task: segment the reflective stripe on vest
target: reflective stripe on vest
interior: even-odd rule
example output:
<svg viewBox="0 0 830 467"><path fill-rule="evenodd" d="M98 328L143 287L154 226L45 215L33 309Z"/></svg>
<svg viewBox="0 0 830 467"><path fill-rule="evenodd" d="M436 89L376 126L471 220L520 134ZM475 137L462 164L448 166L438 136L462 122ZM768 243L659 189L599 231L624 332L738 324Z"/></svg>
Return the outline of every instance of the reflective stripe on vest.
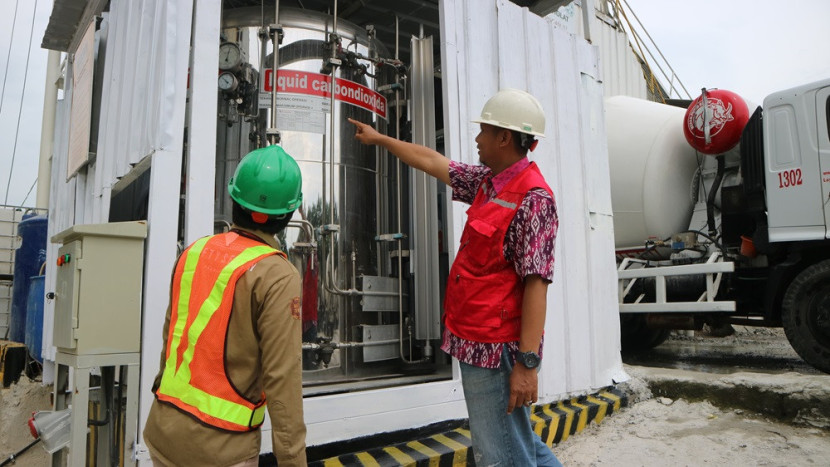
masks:
<svg viewBox="0 0 830 467"><path fill-rule="evenodd" d="M197 348L218 346L223 359L227 326L224 327L221 342L214 337L214 342L198 340L218 312L217 319L228 320L236 281L240 275L261 259L274 254L284 254L267 245L242 237L235 233L227 233L198 240L187 250L177 266L174 278L173 305L167 345L165 366L161 382L157 392L159 399L170 403L212 426L232 431L249 431L263 424L265 411L264 394L260 403L251 402L235 391L224 372L224 362L220 362L224 381L217 381L213 388L200 387L195 381L192 365ZM193 285L197 269L210 273L209 266L214 266L219 271L209 289L199 289ZM220 262L212 258L200 258L210 240L231 247L229 251L210 249L212 253L219 251L224 254ZM201 303L191 303L194 294L206 295ZM215 353L218 349L214 347L209 349Z"/></svg>

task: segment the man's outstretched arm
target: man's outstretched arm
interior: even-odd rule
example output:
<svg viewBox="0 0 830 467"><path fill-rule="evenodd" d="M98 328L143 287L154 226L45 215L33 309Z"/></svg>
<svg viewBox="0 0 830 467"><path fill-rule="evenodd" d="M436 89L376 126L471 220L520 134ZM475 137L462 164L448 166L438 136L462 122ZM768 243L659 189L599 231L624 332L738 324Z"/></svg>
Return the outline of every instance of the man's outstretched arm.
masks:
<svg viewBox="0 0 830 467"><path fill-rule="evenodd" d="M427 147L399 140L379 133L370 125L348 118L349 122L356 126L355 139L364 144L381 146L411 167L421 170L448 185L450 184L449 171L449 159L437 152Z"/></svg>

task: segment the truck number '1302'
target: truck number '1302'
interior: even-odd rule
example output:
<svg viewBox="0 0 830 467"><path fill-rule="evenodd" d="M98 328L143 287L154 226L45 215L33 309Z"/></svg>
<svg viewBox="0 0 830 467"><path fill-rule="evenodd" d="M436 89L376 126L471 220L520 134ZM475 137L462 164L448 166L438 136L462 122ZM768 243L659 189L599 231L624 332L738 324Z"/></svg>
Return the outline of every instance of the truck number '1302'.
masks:
<svg viewBox="0 0 830 467"><path fill-rule="evenodd" d="M781 172L778 173L779 183L779 188L783 188L795 186L802 185L802 172L800 168Z"/></svg>

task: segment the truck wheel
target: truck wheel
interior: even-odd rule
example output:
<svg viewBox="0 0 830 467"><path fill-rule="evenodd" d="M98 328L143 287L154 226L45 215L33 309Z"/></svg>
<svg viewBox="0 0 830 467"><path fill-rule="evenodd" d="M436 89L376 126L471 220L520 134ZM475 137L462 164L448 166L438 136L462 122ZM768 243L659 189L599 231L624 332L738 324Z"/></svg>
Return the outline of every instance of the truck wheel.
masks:
<svg viewBox="0 0 830 467"><path fill-rule="evenodd" d="M830 373L830 260L825 260L809 267L800 272L788 287L782 302L782 322L788 340L795 351L809 364L826 373Z"/></svg>
<svg viewBox="0 0 830 467"><path fill-rule="evenodd" d="M621 334L621 350L626 351L649 350L663 343L670 336L670 330L666 329L653 329L648 327L644 315L636 314L625 314L620 316Z"/></svg>

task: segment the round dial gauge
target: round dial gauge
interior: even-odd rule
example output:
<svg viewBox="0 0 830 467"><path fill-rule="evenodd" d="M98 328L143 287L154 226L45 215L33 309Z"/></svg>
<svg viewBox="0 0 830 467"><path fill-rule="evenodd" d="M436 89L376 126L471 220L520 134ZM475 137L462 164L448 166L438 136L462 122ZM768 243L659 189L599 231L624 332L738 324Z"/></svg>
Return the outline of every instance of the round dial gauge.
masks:
<svg viewBox="0 0 830 467"><path fill-rule="evenodd" d="M230 42L226 42L220 45L219 54L219 70L228 70L236 68L242 61L242 55L241 50L237 44Z"/></svg>
<svg viewBox="0 0 830 467"><path fill-rule="evenodd" d="M218 80L218 86L220 90L227 92L231 92L235 90L238 85L238 81L236 77L233 73L229 72L224 72L219 75Z"/></svg>

